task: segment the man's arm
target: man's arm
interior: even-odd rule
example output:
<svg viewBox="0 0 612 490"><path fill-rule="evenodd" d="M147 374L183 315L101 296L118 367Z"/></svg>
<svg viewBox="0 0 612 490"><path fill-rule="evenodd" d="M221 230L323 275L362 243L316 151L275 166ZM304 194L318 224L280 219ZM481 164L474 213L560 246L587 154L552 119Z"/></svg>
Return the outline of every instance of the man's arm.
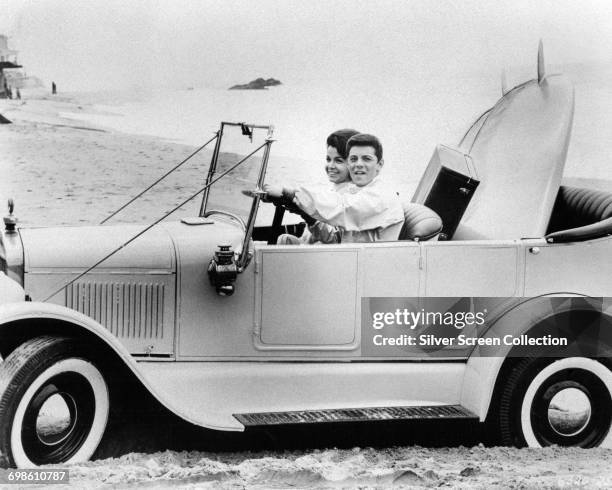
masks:
<svg viewBox="0 0 612 490"><path fill-rule="evenodd" d="M312 216L331 225L340 227L352 231L360 231L388 226L403 220L403 210L397 195L378 185L360 187L356 193L345 192L341 193L320 189L314 189L300 186L295 192L295 201L298 206Z"/></svg>
<svg viewBox="0 0 612 490"><path fill-rule="evenodd" d="M360 231L386 227L404 220L403 210L399 198L395 192L391 191L376 181L371 184L357 189L357 192L347 192L339 193L332 190L318 189L302 186L295 189L266 184L264 188L271 197L293 199L296 204L309 215L328 224L351 231Z"/></svg>

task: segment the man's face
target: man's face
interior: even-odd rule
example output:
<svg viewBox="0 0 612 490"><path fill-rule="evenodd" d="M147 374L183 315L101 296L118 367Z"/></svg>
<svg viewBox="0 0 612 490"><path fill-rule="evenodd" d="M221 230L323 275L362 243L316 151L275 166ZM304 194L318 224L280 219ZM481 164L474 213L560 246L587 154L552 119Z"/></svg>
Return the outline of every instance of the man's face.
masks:
<svg viewBox="0 0 612 490"><path fill-rule="evenodd" d="M374 147L370 146L353 146L350 150L348 158L349 162L349 171L351 179L357 186L364 186L370 183L378 174L383 165L383 161L377 159Z"/></svg>
<svg viewBox="0 0 612 490"><path fill-rule="evenodd" d="M325 170L330 181L337 184L350 180L348 168L346 160L339 155L335 147L328 146L327 150Z"/></svg>

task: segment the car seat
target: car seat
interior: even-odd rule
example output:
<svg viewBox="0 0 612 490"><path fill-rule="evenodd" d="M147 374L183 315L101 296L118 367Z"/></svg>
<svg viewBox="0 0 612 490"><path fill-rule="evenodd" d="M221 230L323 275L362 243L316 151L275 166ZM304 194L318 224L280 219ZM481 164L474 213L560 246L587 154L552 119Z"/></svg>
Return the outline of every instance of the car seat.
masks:
<svg viewBox="0 0 612 490"><path fill-rule="evenodd" d="M547 241L554 243L589 240L612 234L612 193L590 189L567 186L561 186L556 199L546 237Z"/></svg>
<svg viewBox="0 0 612 490"><path fill-rule="evenodd" d="M442 220L438 214L429 208L421 204L413 203L403 203L404 213L404 222L399 235L399 240L405 240L422 241L436 239L443 226Z"/></svg>

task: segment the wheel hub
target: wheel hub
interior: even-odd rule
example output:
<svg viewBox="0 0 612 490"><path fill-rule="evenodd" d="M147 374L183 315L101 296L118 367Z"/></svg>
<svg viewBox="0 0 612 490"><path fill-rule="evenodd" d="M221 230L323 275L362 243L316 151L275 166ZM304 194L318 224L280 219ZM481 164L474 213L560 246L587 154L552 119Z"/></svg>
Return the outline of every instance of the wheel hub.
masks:
<svg viewBox="0 0 612 490"><path fill-rule="evenodd" d="M89 432L95 412L95 397L90 385L84 377L77 373L71 372L65 372L51 378L38 390L26 409L22 431L23 446L31 461L37 464L46 464L66 460L78 451Z"/></svg>
<svg viewBox="0 0 612 490"><path fill-rule="evenodd" d="M558 371L544 382L537 391L534 398L531 413L531 422L534 434L542 446L549 445L591 447L598 445L608 432L610 427L610 419L609 408L612 402L608 389L599 377L587 370L574 368Z"/></svg>

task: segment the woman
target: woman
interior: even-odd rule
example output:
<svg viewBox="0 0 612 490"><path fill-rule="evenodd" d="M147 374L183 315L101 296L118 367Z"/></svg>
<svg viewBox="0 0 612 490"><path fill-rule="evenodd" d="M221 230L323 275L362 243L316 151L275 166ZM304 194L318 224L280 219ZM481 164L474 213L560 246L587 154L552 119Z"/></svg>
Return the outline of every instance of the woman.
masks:
<svg viewBox="0 0 612 490"><path fill-rule="evenodd" d="M351 181L347 163L347 143L350 138L360 133L353 129L341 129L330 134L327 138L326 142L327 150L326 155L325 170L329 180L332 185L329 191L341 193L346 190ZM340 239L337 228L321 221L315 221L314 224L308 226L300 238L287 234L280 235L276 244L303 244L326 243L338 243Z"/></svg>

